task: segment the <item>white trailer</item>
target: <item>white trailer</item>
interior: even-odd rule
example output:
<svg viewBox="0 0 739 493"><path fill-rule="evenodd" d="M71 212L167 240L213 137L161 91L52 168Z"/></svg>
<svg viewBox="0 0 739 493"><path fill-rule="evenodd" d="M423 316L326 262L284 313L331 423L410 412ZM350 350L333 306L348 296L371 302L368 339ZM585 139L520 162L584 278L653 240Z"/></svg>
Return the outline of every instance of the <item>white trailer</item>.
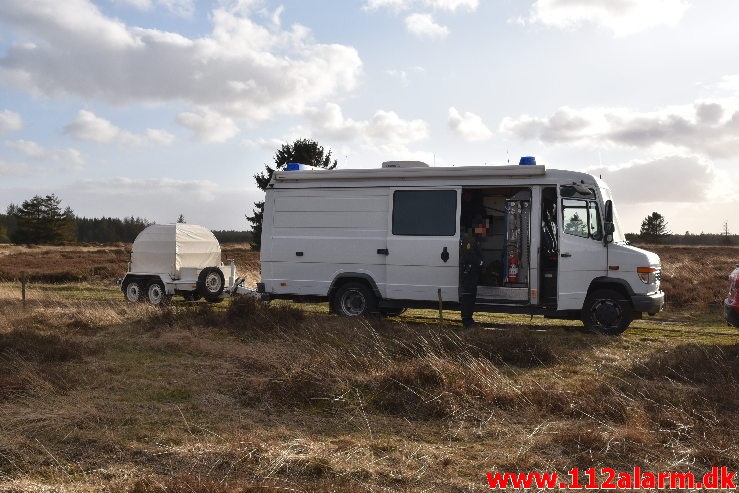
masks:
<svg viewBox="0 0 739 493"><path fill-rule="evenodd" d="M237 292L246 293L250 290L241 287L244 278L237 278L236 267L232 260L227 266L222 263L220 245L212 232L202 226L177 223L179 224L152 225L143 230L133 243L128 272L121 281L121 288L127 300L133 302L146 300L155 305L166 303L173 295L181 295L187 300L193 301L203 298L210 302L216 302Z"/></svg>
<svg viewBox="0 0 739 493"><path fill-rule="evenodd" d="M390 162L377 169L276 171L266 191L261 254L261 280L256 290L272 298L328 300L334 313L351 317L376 312L391 315L409 307L459 307L460 241L472 213L483 210L491 226L482 244L484 264L476 302L476 311L542 314L549 317L581 319L587 327L607 333L619 333L644 312L654 314L663 307L664 294L660 289L661 262L657 254L627 245L617 218L610 189L603 181L587 173L548 169L540 165L465 167L429 167L423 163Z"/></svg>

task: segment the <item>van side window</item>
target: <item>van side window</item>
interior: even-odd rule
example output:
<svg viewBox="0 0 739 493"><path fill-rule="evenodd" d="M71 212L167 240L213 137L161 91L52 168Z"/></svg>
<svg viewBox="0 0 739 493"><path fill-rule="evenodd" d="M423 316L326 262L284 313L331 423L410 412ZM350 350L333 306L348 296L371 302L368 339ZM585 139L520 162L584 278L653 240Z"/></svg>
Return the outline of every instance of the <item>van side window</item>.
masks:
<svg viewBox="0 0 739 493"><path fill-rule="evenodd" d="M457 228L456 224L457 210L457 192L453 190L398 190L393 193L392 235L411 236L455 236Z"/></svg>
<svg viewBox="0 0 739 493"><path fill-rule="evenodd" d="M564 233L585 238L591 238L600 242L603 237L600 215L597 202L588 200L568 199L562 199L563 229Z"/></svg>

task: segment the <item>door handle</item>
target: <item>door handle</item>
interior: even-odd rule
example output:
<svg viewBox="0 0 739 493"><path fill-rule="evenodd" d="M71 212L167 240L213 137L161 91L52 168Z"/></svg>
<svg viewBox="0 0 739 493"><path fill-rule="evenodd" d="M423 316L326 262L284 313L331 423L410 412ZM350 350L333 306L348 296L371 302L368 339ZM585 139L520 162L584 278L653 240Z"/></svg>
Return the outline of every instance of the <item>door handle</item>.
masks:
<svg viewBox="0 0 739 493"><path fill-rule="evenodd" d="M442 251L441 255L441 259L446 263L449 260L450 256L449 251L448 253L448 248L445 246Z"/></svg>
<svg viewBox="0 0 739 493"><path fill-rule="evenodd" d="M382 255L389 255L389 250L386 248L382 249L377 249L377 254Z"/></svg>
<svg viewBox="0 0 739 493"><path fill-rule="evenodd" d="M572 254L567 252L563 253L561 253L560 257L567 258L572 257Z"/></svg>

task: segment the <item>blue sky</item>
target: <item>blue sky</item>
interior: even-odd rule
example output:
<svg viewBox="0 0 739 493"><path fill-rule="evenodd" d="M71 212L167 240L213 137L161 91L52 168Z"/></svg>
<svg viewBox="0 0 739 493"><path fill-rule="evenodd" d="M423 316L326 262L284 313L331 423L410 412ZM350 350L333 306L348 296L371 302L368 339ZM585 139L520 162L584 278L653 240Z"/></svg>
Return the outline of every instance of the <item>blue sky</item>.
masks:
<svg viewBox="0 0 739 493"><path fill-rule="evenodd" d="M439 165L502 165L529 154L548 167L598 173L612 186L626 230L637 232L642 219L655 210L664 215L672 232L721 232L725 221L732 232L739 232L739 34L739 2L728 0L270 0L4 0L0 9L0 210L38 194L55 193L80 216L136 216L166 224L183 214L189 222L215 229L248 229L244 216L260 196L253 179L282 143L311 137L332 151L340 167L372 168L387 160L416 159Z"/></svg>

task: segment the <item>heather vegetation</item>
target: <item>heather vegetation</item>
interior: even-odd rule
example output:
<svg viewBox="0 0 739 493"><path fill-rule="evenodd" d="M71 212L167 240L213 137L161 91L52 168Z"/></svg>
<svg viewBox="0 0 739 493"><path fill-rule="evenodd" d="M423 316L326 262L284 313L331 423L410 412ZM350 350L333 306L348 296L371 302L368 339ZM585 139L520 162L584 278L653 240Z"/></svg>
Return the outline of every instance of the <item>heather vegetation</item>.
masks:
<svg viewBox="0 0 739 493"><path fill-rule="evenodd" d="M715 465L739 469L739 332L723 324L716 299L727 286L725 266L737 261L737 250L661 248L666 282L691 279L696 283L679 295L686 303L672 303L657 317L637 321L619 338L585 333L579 323L518 316L481 315L484 327L460 332L458 313L445 312L442 324L434 312L412 310L395 319L345 320L327 314L325 305L265 304L244 297L218 305L181 303L162 309L124 302L110 275L83 275L82 281L52 283L40 280L29 284L25 309L16 282L0 282L0 490L150 493L180 492L375 491L485 491L485 471L567 470L573 467L610 467L627 470L636 465L651 470L689 470L701 474ZM0 249L0 268L13 280L17 263L71 266L87 263L125 270L127 244L113 249L57 247ZM241 247L227 252L255 282L258 266L255 253ZM709 258L712 268L689 270Z"/></svg>

